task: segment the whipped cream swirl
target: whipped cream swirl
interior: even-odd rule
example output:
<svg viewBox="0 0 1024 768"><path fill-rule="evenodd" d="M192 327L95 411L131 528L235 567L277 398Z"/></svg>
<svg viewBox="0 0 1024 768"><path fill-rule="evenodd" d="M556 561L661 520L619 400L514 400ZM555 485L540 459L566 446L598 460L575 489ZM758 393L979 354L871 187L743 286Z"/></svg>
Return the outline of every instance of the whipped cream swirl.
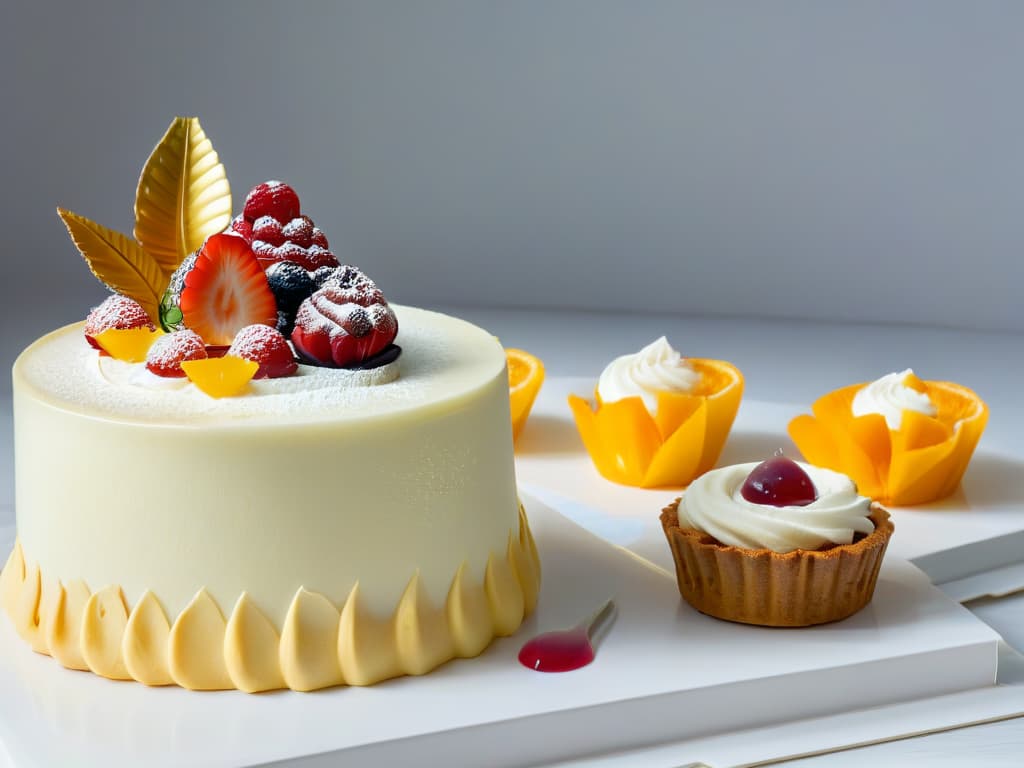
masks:
<svg viewBox="0 0 1024 768"><path fill-rule="evenodd" d="M903 412L909 409L928 416L935 416L937 411L927 394L919 391L907 385L906 380L914 374L911 368L900 372L890 373L866 385L857 392L852 403L852 414L856 417L871 414L883 415L890 430L900 430Z"/></svg>
<svg viewBox="0 0 1024 768"><path fill-rule="evenodd" d="M668 342L666 337L662 336L636 353L621 356L612 361L600 375L597 387L597 393L603 403L611 403L628 397L641 396L648 411L653 415L657 412L657 393L664 391L682 393L690 393L700 381L700 375Z"/></svg>
<svg viewBox="0 0 1024 768"><path fill-rule="evenodd" d="M767 548L780 554L799 549L817 549L827 544L850 544L856 533L870 534L875 528L870 518L870 499L859 495L851 479L840 473L798 462L810 478L818 493L818 499L805 506L776 506L753 503L743 498L741 489L748 475L759 464L755 462L729 466L709 471L695 480L687 489L678 505L679 526L705 532L724 544L747 549Z"/></svg>

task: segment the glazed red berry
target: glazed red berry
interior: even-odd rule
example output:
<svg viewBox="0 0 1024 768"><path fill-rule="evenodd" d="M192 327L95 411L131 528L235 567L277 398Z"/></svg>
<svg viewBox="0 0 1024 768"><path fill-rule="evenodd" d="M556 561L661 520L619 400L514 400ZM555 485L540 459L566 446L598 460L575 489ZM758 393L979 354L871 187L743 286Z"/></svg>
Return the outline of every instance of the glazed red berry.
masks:
<svg viewBox="0 0 1024 768"><path fill-rule="evenodd" d="M791 459L780 455L760 463L750 472L741 489L742 497L749 502L779 507L788 506L806 506L817 499L817 492L810 478L801 466Z"/></svg>
<svg viewBox="0 0 1024 768"><path fill-rule="evenodd" d="M149 371L161 377L174 378L180 378L186 375L181 366L181 362L208 358L207 351L202 339L196 332L186 329L161 336L154 341L147 354L146 366Z"/></svg>
<svg viewBox="0 0 1024 768"><path fill-rule="evenodd" d="M270 216L280 222L286 222L299 215L300 211L300 205L298 196L290 186L279 181L272 180L259 184L251 190L246 198L243 210L243 215L246 221L253 222L263 216Z"/></svg>
<svg viewBox="0 0 1024 768"><path fill-rule="evenodd" d="M274 378L291 375L296 371L297 365L291 348L285 338L277 329L261 324L256 324L242 328L236 335L227 354L253 361L260 365L254 378Z"/></svg>
<svg viewBox="0 0 1024 768"><path fill-rule="evenodd" d="M94 348L102 351L99 345L95 340L95 336L109 329L127 330L137 328L147 328L155 331L155 327L144 308L136 301L120 294L112 294L90 312L86 320L84 331L87 342Z"/></svg>
<svg viewBox="0 0 1024 768"><path fill-rule="evenodd" d="M328 250L328 242L325 234L319 227L313 226L311 237L311 245L315 245Z"/></svg>

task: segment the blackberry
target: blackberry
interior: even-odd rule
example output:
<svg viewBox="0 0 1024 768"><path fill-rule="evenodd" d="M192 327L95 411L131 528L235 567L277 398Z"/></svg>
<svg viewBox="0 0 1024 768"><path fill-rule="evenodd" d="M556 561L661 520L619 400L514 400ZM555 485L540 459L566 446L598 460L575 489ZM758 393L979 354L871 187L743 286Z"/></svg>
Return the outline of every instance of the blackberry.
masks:
<svg viewBox="0 0 1024 768"><path fill-rule="evenodd" d="M324 266L317 269L311 274L317 288L323 287L327 280L333 276L337 268L333 267Z"/></svg>
<svg viewBox="0 0 1024 768"><path fill-rule="evenodd" d="M276 328L285 338L289 338L294 328L294 324L295 318L294 313L286 313L278 310Z"/></svg>
<svg viewBox="0 0 1024 768"><path fill-rule="evenodd" d="M297 263L290 261L283 261L272 264L265 271L267 280L276 301L278 310L292 317L304 299L308 298L318 288L313 278L307 270Z"/></svg>

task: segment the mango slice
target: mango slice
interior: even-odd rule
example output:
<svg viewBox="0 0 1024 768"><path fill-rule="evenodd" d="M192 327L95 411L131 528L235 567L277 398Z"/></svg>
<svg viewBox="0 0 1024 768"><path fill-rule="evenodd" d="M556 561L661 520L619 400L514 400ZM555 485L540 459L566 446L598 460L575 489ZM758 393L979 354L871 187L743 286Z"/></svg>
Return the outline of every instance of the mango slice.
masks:
<svg viewBox="0 0 1024 768"><path fill-rule="evenodd" d="M162 330L149 330L148 328L118 329L111 328L103 331L95 336L95 340L105 352L115 359L127 362L145 362L148 352L154 341L163 334Z"/></svg>
<svg viewBox="0 0 1024 768"><path fill-rule="evenodd" d="M242 392L260 367L257 362L230 355L217 358L211 358L182 362L181 366L190 380L203 392L213 398L230 397Z"/></svg>

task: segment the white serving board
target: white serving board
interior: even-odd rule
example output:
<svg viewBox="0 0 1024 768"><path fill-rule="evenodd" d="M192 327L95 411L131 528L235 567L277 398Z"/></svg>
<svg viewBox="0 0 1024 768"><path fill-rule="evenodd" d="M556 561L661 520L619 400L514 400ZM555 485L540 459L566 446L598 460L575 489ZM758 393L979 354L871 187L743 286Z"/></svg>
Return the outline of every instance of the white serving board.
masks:
<svg viewBox="0 0 1024 768"><path fill-rule="evenodd" d="M195 693L175 688L153 689L62 669L50 659L33 653L17 638L6 619L0 620L0 742L17 768L52 766L245 766L320 754L358 765L414 764L429 753L432 765L524 766L756 727L962 691L991 690L996 671L998 635L932 586L918 568L894 558L886 559L874 601L858 615L837 624L797 630L776 630L726 623L700 615L681 602L673 579L649 563L592 535L533 499L526 499L543 564L544 578L538 613L514 637L497 642L481 658L453 662L427 677L399 679L368 688L342 688L310 694L283 692L251 696L239 692ZM547 675L525 669L514 660L521 643L535 632L571 624L609 595L615 595L620 613L591 666L569 674Z"/></svg>
<svg viewBox="0 0 1024 768"><path fill-rule="evenodd" d="M914 508L890 507L896 527L888 552L916 563L936 583L961 582L950 591L963 600L987 594L1003 594L1024 587L1024 571L1015 567L1024 561L1024 460L985 451L984 436L959 490L948 499ZM578 436L566 399L570 393L589 395L594 383L588 379L552 378L545 382L528 422L517 444L517 471L519 480L548 500L565 499L567 508L582 505L569 515L580 524L664 567L671 565L671 555L663 539L658 518L659 510L679 494L671 489L644 490L615 484L598 475ZM718 465L764 460L778 450L798 458L800 454L785 431L790 420L810 407L744 400ZM987 571L998 571L991 579L969 578Z"/></svg>

